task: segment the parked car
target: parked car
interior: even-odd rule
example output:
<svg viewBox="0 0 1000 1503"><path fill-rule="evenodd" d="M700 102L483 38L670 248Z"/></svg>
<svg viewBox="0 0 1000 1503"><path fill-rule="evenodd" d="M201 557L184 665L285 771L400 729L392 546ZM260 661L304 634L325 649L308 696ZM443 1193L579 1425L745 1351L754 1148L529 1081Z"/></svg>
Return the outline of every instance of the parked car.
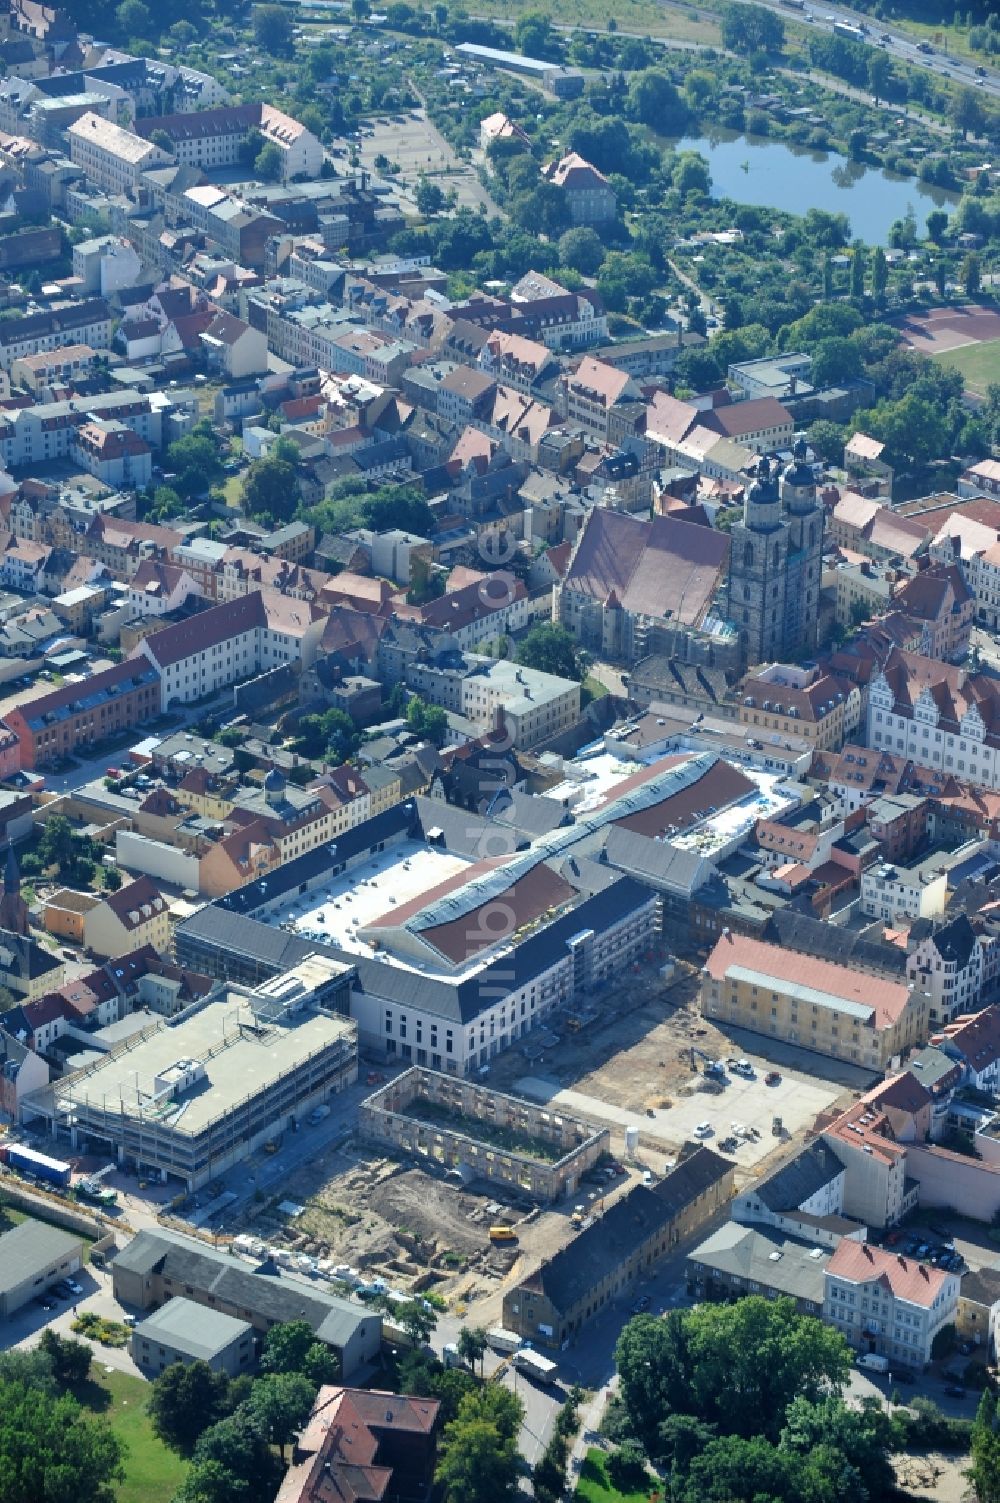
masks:
<svg viewBox="0 0 1000 1503"><path fill-rule="evenodd" d="M639 1314L648 1308L651 1302L649 1294L643 1294L632 1304L631 1311L632 1314Z"/></svg>
<svg viewBox="0 0 1000 1503"><path fill-rule="evenodd" d="M764 1081L766 1085L771 1086L778 1085L781 1081L781 1076L780 1072L772 1070L765 1074Z"/></svg>
<svg viewBox="0 0 1000 1503"><path fill-rule="evenodd" d="M36 1298L35 1303L44 1310L49 1311L55 1309L55 1303L46 1295L42 1295Z"/></svg>
<svg viewBox="0 0 1000 1503"><path fill-rule="evenodd" d="M915 1376L911 1370L905 1367L903 1368L893 1368L892 1375L894 1381L905 1384L911 1384L915 1382Z"/></svg>
<svg viewBox="0 0 1000 1503"><path fill-rule="evenodd" d="M693 1135L698 1138L704 1138L710 1136L713 1131L712 1124L707 1121L696 1124Z"/></svg>

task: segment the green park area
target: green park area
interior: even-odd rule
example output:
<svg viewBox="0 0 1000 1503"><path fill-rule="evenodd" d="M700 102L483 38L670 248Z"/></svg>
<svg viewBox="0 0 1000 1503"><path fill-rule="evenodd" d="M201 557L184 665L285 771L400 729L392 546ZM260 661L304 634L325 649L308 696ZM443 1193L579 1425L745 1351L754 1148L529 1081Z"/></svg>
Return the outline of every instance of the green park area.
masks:
<svg viewBox="0 0 1000 1503"><path fill-rule="evenodd" d="M967 390L984 397L990 385L1000 384L1000 340L993 340L969 345L944 353L937 357L940 362L959 371L965 381Z"/></svg>
<svg viewBox="0 0 1000 1503"><path fill-rule="evenodd" d="M86 1413L109 1427L124 1448L124 1478L117 1490L118 1503L169 1503L181 1485L188 1463L155 1435L146 1405L150 1392L149 1384L129 1373L103 1368L96 1356L89 1377L70 1390Z"/></svg>
<svg viewBox="0 0 1000 1503"><path fill-rule="evenodd" d="M637 1491L622 1492L612 1484L607 1471L606 1454L600 1448L594 1447L588 1450L581 1467L575 1498L583 1503L647 1503L651 1495L651 1488L643 1488Z"/></svg>

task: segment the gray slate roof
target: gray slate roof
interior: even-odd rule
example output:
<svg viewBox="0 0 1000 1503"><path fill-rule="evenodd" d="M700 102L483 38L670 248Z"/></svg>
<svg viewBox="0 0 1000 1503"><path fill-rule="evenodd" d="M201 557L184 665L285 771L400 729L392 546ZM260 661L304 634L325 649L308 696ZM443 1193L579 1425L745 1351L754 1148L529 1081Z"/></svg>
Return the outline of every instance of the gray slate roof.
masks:
<svg viewBox="0 0 1000 1503"><path fill-rule="evenodd" d="M297 1319L306 1319L318 1338L333 1346L344 1347L361 1326L381 1318L327 1291L282 1274L269 1263L255 1269L231 1256L174 1233L161 1230L142 1230L115 1258L116 1265L143 1276L156 1272L178 1284L189 1285L253 1312L256 1316L281 1322Z"/></svg>
<svg viewBox="0 0 1000 1503"><path fill-rule="evenodd" d="M623 1261L639 1245L673 1220L701 1194L731 1170L731 1164L708 1148L701 1147L681 1162L654 1188L637 1185L523 1282L525 1287L542 1292L562 1314L570 1311L602 1281L610 1268Z"/></svg>
<svg viewBox="0 0 1000 1503"><path fill-rule="evenodd" d="M752 1193L771 1211L776 1213L798 1210L809 1199L843 1173L843 1166L830 1149L821 1143L815 1142L803 1148L793 1159L782 1165L768 1177L752 1187Z"/></svg>
<svg viewBox="0 0 1000 1503"><path fill-rule="evenodd" d="M174 1297L135 1326L135 1336L160 1343L197 1360L209 1361L254 1328L248 1322L209 1308L183 1297Z"/></svg>
<svg viewBox="0 0 1000 1503"><path fill-rule="evenodd" d="M759 1284L764 1289L822 1306L824 1295L824 1272L832 1254L832 1250L815 1248L764 1229L745 1227L729 1221L690 1254L690 1262L705 1265L716 1272Z"/></svg>

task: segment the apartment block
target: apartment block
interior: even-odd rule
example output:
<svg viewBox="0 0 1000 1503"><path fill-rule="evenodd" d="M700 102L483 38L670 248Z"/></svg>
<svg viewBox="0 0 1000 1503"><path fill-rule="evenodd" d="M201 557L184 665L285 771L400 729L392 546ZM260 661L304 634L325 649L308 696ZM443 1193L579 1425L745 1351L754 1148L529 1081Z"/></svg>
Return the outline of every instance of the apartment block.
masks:
<svg viewBox="0 0 1000 1503"><path fill-rule="evenodd" d="M144 172L171 164L172 156L160 146L88 110L69 127L67 133L71 160L83 170L91 184L111 195L120 194L135 198Z"/></svg>
<svg viewBox="0 0 1000 1503"><path fill-rule="evenodd" d="M840 1332L857 1352L885 1355L892 1362L920 1370L930 1361L933 1340L942 1328L956 1321L960 1283L959 1276L887 1249L846 1240L839 1245L826 1267L823 1318Z"/></svg>
<svg viewBox="0 0 1000 1503"><path fill-rule="evenodd" d="M161 706L160 676L155 667L146 661L131 660L118 663L78 684L67 684L8 712L5 725L18 737L21 768L34 769L45 767L124 730L147 723L159 714Z"/></svg>

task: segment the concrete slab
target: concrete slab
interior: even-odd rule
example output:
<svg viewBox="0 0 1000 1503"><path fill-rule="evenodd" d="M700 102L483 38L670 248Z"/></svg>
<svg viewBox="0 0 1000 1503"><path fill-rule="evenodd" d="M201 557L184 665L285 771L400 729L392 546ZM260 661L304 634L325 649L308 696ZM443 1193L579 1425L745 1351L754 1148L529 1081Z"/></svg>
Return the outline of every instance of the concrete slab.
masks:
<svg viewBox="0 0 1000 1503"><path fill-rule="evenodd" d="M531 1099L543 1101L611 1128L616 1151L623 1151L625 1127L638 1126L640 1134L640 1158L644 1148L677 1150L684 1141L693 1139L696 1125L709 1121L713 1132L702 1140L712 1147L731 1134L733 1123L758 1129L760 1140L740 1143L733 1156L740 1168L750 1168L772 1153L779 1142L772 1134L773 1116L781 1116L785 1142L801 1133L842 1094L839 1085L784 1070L777 1086L765 1086L763 1075L773 1067L766 1061L747 1055L755 1069L754 1080L727 1073L725 1087L718 1093L698 1091L677 1098L669 1108L657 1109L653 1117L631 1112L583 1092L562 1088L558 1082L546 1077L525 1076L515 1081L513 1090Z"/></svg>

